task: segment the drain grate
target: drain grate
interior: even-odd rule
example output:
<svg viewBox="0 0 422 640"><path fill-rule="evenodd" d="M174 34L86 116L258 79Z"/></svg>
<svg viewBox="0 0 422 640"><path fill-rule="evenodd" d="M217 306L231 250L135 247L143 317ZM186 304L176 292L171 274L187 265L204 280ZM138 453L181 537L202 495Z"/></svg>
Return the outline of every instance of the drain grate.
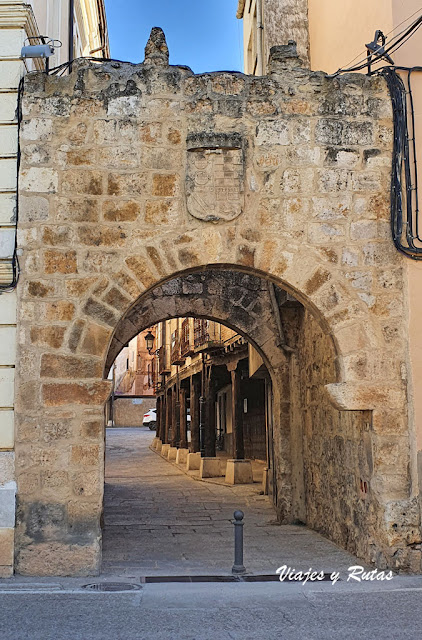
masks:
<svg viewBox="0 0 422 640"><path fill-rule="evenodd" d="M186 583L209 582L239 582L239 577L227 575L228 576L159 576L141 577L141 583Z"/></svg>
<svg viewBox="0 0 422 640"><path fill-rule="evenodd" d="M220 576L216 575L200 576L152 576L142 577L140 581L144 584L153 583L185 583L214 582L220 583L225 582L270 582L279 581L279 574L268 574L266 575L224 575ZM331 574L327 573L324 576L323 581L327 581L331 580ZM285 580L284 583L293 583L298 584L298 581L289 580Z"/></svg>
<svg viewBox="0 0 422 640"><path fill-rule="evenodd" d="M122 583L93 583L91 584L83 585L82 588L87 590L101 592L113 592L134 591L138 591L142 589L142 586L138 584Z"/></svg>

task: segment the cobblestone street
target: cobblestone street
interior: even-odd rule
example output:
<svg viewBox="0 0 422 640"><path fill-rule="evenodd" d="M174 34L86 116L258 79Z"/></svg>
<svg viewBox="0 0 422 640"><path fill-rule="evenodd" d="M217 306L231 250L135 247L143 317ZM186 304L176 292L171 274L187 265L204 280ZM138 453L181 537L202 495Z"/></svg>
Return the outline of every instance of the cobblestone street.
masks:
<svg viewBox="0 0 422 640"><path fill-rule="evenodd" d="M312 568L325 571L344 570L349 566L358 563L355 558L318 534L300 526L280 526L275 523L275 513L267 497L259 494L260 484L230 487L196 480L188 476L176 466L148 448L155 434L148 429L107 429L106 444L105 525L103 540L103 572L130 576L145 575L209 575L230 573L233 562L233 526L231 522L235 508L245 512L245 566L248 571L258 574L270 574L283 564L303 570Z"/></svg>

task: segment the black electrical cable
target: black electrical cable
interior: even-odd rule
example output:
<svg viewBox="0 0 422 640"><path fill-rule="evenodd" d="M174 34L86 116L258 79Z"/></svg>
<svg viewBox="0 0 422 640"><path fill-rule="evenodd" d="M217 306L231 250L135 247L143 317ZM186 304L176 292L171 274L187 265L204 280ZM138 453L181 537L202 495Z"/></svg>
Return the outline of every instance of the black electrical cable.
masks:
<svg viewBox="0 0 422 640"><path fill-rule="evenodd" d="M374 54L371 58L371 65L375 64L383 59L384 55L394 53L399 47L398 45L402 46L407 39L412 36L415 31L422 25L422 14L399 38L393 38L389 46L385 47L384 52L379 54ZM347 73L362 70L368 66L368 61L366 58L365 61L355 66L344 69L340 69L332 76L335 76L341 73Z"/></svg>
<svg viewBox="0 0 422 640"><path fill-rule="evenodd" d="M411 76L414 71L422 71L422 66L406 67L388 65L371 72L369 68L369 75L383 75L387 81L393 108L394 138L390 195L391 205L391 230L394 244L401 253L415 260L422 260L422 247L415 244L415 240L422 243L422 239L420 235L418 177L414 102L411 81ZM402 47L422 25L421 15L410 27L389 45L382 54L371 56L370 61L371 65L382 60L384 55L393 53ZM337 71L332 77L343 73L362 70L368 66L368 60L362 64ZM402 79L396 71L407 71L407 91ZM412 179L410 148L413 158L414 174ZM408 129L409 111L410 109L411 138ZM403 198L405 192L405 213ZM409 109L407 103L407 96L409 96Z"/></svg>
<svg viewBox="0 0 422 640"><path fill-rule="evenodd" d="M420 23L419 23L405 39L398 44L398 42L393 45L392 46L391 53L394 53L400 49L409 39L413 37L413 36L416 32L422 26L422 22Z"/></svg>
<svg viewBox="0 0 422 640"><path fill-rule="evenodd" d="M398 74L397 70L408 71L408 83L413 71L422 70L422 67L407 68L403 67L385 67L379 72L386 80L392 101L393 111L394 137L390 195L391 197L391 228L393 241L397 249L406 256L416 260L422 260L422 247L415 246L414 239L419 240L418 233L418 219L419 209L417 189L417 165L414 120L413 98L410 84L410 104L412 128L412 138L409 138L408 125L407 91L403 80ZM414 159L415 175L413 184L410 166L409 140L413 141L412 148ZM406 216L404 221L403 186L406 196ZM413 209L413 200L417 203L415 213ZM404 174L404 186L402 183Z"/></svg>
<svg viewBox="0 0 422 640"><path fill-rule="evenodd" d="M422 12L422 7L421 7L415 11L409 16L405 19L399 23L390 31L385 34L386 38L387 38L402 25L409 21L417 14ZM347 63L347 67L351 66L354 61L360 59L360 61L364 61L367 56L366 52L360 52L351 60ZM407 29L405 28L395 35L390 38L393 40L402 34ZM359 64L360 62L355 63Z"/></svg>
<svg viewBox="0 0 422 640"><path fill-rule="evenodd" d="M407 81L411 115L412 133L412 146L414 166L414 184L415 206L415 236L418 241L422 242L419 231L419 199L418 176L416 141L416 131L415 122L414 103L411 82L411 75L413 71L422 70L422 67L419 68L408 69Z"/></svg>
<svg viewBox="0 0 422 640"><path fill-rule="evenodd" d="M136 63L131 62L118 59L109 58L87 57L82 57L76 58L71 61L67 61L55 67L49 68L48 75L55 76L61 74L68 69L72 68L73 64L81 60L95 62L99 64L108 63L128 64L135 65ZM30 71L27 75L39 73L38 69L37 71Z"/></svg>
<svg viewBox="0 0 422 640"><path fill-rule="evenodd" d="M103 63L109 63L130 64L134 65L137 64L128 61L124 61L119 59L108 58L86 57L80 57L73 60L65 62L58 66L51 68L48 75L56 75L61 71L66 70L66 68L70 67L76 62L82 60L86 61L90 61L102 64Z"/></svg>
<svg viewBox="0 0 422 640"><path fill-rule="evenodd" d="M22 111L21 106L24 83L24 78L22 77L19 83L18 88L17 113L17 134L18 138L17 143L17 167L16 190L15 221L14 230L15 228L14 247L12 257L12 279L10 283L6 284L0 284L0 293L9 292L13 291L16 287L18 283L20 272L18 253L17 232L19 212L19 172L21 159L20 140L20 132L22 117Z"/></svg>
<svg viewBox="0 0 422 640"><path fill-rule="evenodd" d="M387 81L393 108L394 138L390 196L391 204L391 230L394 244L400 252L414 260L422 260L422 247L415 244L415 240L422 243L422 238L420 234L418 175L414 102L411 81L411 76L414 71L422 71L422 66L406 67L390 65L371 71L369 66L381 61L385 55L393 53L402 47L422 25L422 15L406 31L401 33L382 53L373 55L363 63L346 69L340 69L330 77L334 77L342 73L358 71L368 67L368 75L383 75ZM407 91L402 79L396 71L407 71ZM410 120L412 132L409 138L407 96L409 96ZM413 158L414 173L412 182L412 177L409 142L411 142L411 150ZM404 219L403 190L405 194L405 221Z"/></svg>

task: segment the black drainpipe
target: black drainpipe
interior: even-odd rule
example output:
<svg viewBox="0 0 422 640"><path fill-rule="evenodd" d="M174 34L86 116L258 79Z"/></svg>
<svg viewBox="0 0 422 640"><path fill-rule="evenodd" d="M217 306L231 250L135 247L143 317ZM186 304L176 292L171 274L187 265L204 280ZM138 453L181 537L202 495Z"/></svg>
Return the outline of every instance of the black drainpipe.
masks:
<svg viewBox="0 0 422 640"><path fill-rule="evenodd" d="M74 60L74 49L73 45L74 35L74 0L69 0L69 32L68 55L70 63ZM71 63L69 66L69 72L73 71Z"/></svg>

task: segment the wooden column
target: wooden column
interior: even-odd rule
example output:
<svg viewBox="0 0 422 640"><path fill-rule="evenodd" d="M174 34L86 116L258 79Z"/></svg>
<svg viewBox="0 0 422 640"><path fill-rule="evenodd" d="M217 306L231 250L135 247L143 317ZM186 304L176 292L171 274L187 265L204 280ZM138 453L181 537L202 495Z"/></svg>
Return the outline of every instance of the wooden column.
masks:
<svg viewBox="0 0 422 640"><path fill-rule="evenodd" d="M243 411L241 391L241 374L238 368L231 371L232 391L232 418L233 440L233 458L237 460L243 460L245 456L244 449L243 426Z"/></svg>
<svg viewBox="0 0 422 640"><path fill-rule="evenodd" d="M180 389L176 385L174 389L175 409L175 428L174 426L175 432L175 439L174 439L176 447L180 447L181 432L180 423L180 414L181 416L180 407Z"/></svg>
<svg viewBox="0 0 422 640"><path fill-rule="evenodd" d="M216 399L215 386L212 379L212 366L210 366L206 376L205 395L205 399L206 403L205 408L205 424L204 443L205 457L216 457L216 418L215 401Z"/></svg>
<svg viewBox="0 0 422 640"><path fill-rule="evenodd" d="M178 448L180 440L180 404L176 386L173 386L172 391L172 430L171 445Z"/></svg>
<svg viewBox="0 0 422 640"><path fill-rule="evenodd" d="M161 430L162 422L161 418L162 410L162 400L161 396L157 396L156 401L156 437L160 439L161 439Z"/></svg>
<svg viewBox="0 0 422 640"><path fill-rule="evenodd" d="M165 416L165 421L164 438L163 443L168 445L170 441L171 427L171 416L172 408L171 397L171 393L168 389L165 392L165 409L166 407Z"/></svg>
<svg viewBox="0 0 422 640"><path fill-rule="evenodd" d="M201 390L201 382L199 376L192 376L190 379L190 407L191 421L190 425L191 431L191 452L195 453L200 451L199 419L199 402Z"/></svg>
<svg viewBox="0 0 422 640"><path fill-rule="evenodd" d="M180 388L179 392L180 410L180 448L187 449L188 447L187 424L186 401L186 391L184 388Z"/></svg>

